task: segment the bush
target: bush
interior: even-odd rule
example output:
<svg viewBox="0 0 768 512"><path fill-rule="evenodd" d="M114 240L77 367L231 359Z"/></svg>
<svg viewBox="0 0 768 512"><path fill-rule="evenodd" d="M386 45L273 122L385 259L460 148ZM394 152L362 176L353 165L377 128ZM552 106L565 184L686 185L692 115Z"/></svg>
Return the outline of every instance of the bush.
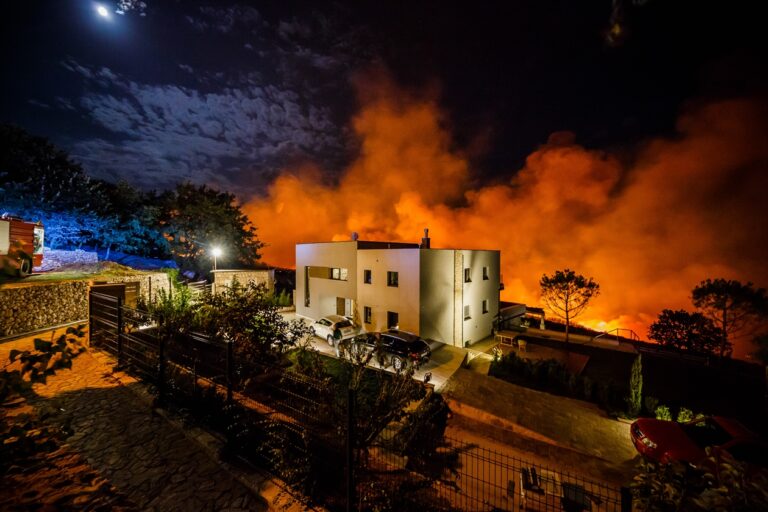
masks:
<svg viewBox="0 0 768 512"><path fill-rule="evenodd" d="M688 422L694 420L694 415L692 410L682 407L681 407L678 413L676 422L683 423Z"/></svg>
<svg viewBox="0 0 768 512"><path fill-rule="evenodd" d="M582 381L583 387L583 397L587 400L592 400L594 391L594 382L590 378L585 376Z"/></svg>
<svg viewBox="0 0 768 512"><path fill-rule="evenodd" d="M656 419L662 420L673 421L672 415L670 409L666 406L662 405L657 407L654 412L655 412Z"/></svg>
<svg viewBox="0 0 768 512"><path fill-rule="evenodd" d="M655 414L656 409L659 405L659 401L656 397L648 396L644 400L644 404L645 410L647 414L651 415Z"/></svg>

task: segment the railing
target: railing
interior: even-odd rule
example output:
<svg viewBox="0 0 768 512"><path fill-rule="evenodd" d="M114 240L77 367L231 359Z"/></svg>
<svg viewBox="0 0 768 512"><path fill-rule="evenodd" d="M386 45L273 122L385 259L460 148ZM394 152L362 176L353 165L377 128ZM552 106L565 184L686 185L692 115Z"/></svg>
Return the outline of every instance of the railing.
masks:
<svg viewBox="0 0 768 512"><path fill-rule="evenodd" d="M469 510L474 511L527 510L591 510L623 512L631 508L631 499L624 490L485 447L442 436L441 432L425 436L406 431L406 441L392 442L399 430L387 426L372 445L363 449L354 440L359 419L355 414L356 395L350 392L345 405L332 384L279 368L247 364L239 359L232 343L195 334L178 338L164 337L150 314L123 306L121 299L92 291L89 304L91 344L115 355L121 367L154 385L159 402L204 414L209 424L225 433L231 451L273 473L301 493L321 502L329 510L370 510L386 502L385 508L397 510Z"/></svg>
<svg viewBox="0 0 768 512"><path fill-rule="evenodd" d="M631 329L625 328L616 328L599 334L593 338L593 342L601 338L605 338L614 337L616 342L621 338L629 339L633 341L640 341L640 339L636 332ZM625 335L621 333L626 333Z"/></svg>

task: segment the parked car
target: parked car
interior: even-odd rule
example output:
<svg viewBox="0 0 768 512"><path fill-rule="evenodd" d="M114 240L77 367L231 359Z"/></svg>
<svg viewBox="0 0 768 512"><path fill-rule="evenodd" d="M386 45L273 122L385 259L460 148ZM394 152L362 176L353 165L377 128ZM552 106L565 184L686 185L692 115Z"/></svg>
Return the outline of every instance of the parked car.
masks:
<svg viewBox="0 0 768 512"><path fill-rule="evenodd" d="M333 345L334 332L338 328L341 332L341 339L349 339L359 334L360 330L348 318L338 315L329 315L315 321L312 325L315 335L326 340L331 345Z"/></svg>
<svg viewBox="0 0 768 512"><path fill-rule="evenodd" d="M714 455L725 451L737 460L756 466L768 467L768 448L760 439L737 420L718 416L707 416L685 423L647 418L640 418L631 425L630 432L633 443L640 454L652 461L664 463L678 461L698 466L704 464L707 458L706 448L711 448Z"/></svg>
<svg viewBox="0 0 768 512"><path fill-rule="evenodd" d="M357 349L363 348L369 351L375 350L379 339L381 340L381 348L385 355L383 363L392 365L394 369L398 371L404 369L409 363L418 366L429 361L431 354L431 350L429 346L423 339L416 335L405 331L391 329L381 333L367 333L357 336L354 341Z"/></svg>

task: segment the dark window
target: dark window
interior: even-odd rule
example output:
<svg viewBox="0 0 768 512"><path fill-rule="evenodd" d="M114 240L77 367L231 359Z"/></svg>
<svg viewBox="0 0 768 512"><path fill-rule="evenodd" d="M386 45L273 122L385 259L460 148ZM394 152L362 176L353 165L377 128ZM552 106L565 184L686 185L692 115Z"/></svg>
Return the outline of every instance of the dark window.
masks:
<svg viewBox="0 0 768 512"><path fill-rule="evenodd" d="M488 267L485 267L485 265L482 269L483 280L489 280L489 278Z"/></svg>
<svg viewBox="0 0 768 512"><path fill-rule="evenodd" d="M372 323L372 311L371 307L365 306L364 309L364 322L368 324Z"/></svg>
<svg viewBox="0 0 768 512"><path fill-rule="evenodd" d="M482 303L482 313L484 314L488 313L488 300L483 300Z"/></svg>
<svg viewBox="0 0 768 512"><path fill-rule="evenodd" d="M372 282L372 271L368 269L365 269L364 272L364 283L367 284L371 284Z"/></svg>
<svg viewBox="0 0 768 512"><path fill-rule="evenodd" d="M470 270L469 268L465 268L464 271L464 282L469 283L467 282L471 282L471 277Z"/></svg>
<svg viewBox="0 0 768 512"><path fill-rule="evenodd" d="M387 274L387 285L391 287L398 287L398 272L392 271L388 271Z"/></svg>
<svg viewBox="0 0 768 512"><path fill-rule="evenodd" d="M464 320L470 319L471 317L470 305L465 305L464 308Z"/></svg>
<svg viewBox="0 0 768 512"><path fill-rule="evenodd" d="M399 324L399 314L396 312L387 311L387 327L390 329L397 329Z"/></svg>

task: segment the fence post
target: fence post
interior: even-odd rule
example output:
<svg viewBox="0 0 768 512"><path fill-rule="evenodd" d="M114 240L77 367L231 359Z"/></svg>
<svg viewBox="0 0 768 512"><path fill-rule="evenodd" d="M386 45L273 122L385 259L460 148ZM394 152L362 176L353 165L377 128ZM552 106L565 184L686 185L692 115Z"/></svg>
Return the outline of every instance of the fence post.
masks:
<svg viewBox="0 0 768 512"><path fill-rule="evenodd" d="M88 317L89 323L88 344L89 346L93 346L93 302L92 291L89 287L88 294Z"/></svg>
<svg viewBox="0 0 768 512"><path fill-rule="evenodd" d="M234 363L233 344L233 340L226 340L227 350L226 368L227 372L227 403L231 404L233 396L233 381Z"/></svg>
<svg viewBox="0 0 768 512"><path fill-rule="evenodd" d="M347 504L346 508L347 512L351 512L357 509L354 507L355 499L354 456L354 444L355 410L355 390L348 387L347 406L347 428L346 451L347 481L346 489L347 491Z"/></svg>
<svg viewBox="0 0 768 512"><path fill-rule="evenodd" d="M633 498L630 487L623 486L620 491L621 499L621 512L632 512L632 507Z"/></svg>
<svg viewBox="0 0 768 512"><path fill-rule="evenodd" d="M159 337L159 346L158 385L158 401L161 405L165 402L166 386L166 378L165 374L166 372L165 341L165 337Z"/></svg>
<svg viewBox="0 0 768 512"><path fill-rule="evenodd" d="M124 328L123 317L122 298L118 296L117 299L117 351L118 367L122 366L123 360L123 330Z"/></svg>

